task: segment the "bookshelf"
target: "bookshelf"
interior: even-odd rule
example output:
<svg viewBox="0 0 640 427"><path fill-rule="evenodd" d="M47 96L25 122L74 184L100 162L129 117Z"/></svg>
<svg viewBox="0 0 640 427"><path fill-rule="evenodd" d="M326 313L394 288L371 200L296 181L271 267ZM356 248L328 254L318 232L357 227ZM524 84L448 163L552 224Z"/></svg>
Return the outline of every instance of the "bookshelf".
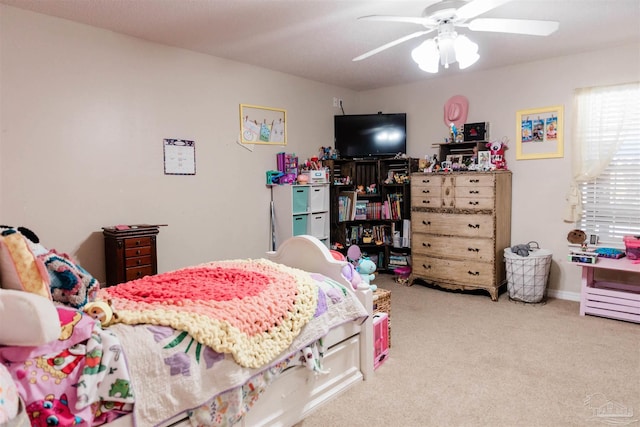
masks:
<svg viewBox="0 0 640 427"><path fill-rule="evenodd" d="M367 159L363 160L337 159L324 161L324 166L329 169L330 189L330 237L331 245L342 249L345 253L350 245L357 244L365 255L372 258L377 265L377 272L392 272L396 266L407 264L410 251L410 173L417 171L418 163L417 159L406 158L404 159ZM392 255L403 259L394 258L390 264Z"/></svg>

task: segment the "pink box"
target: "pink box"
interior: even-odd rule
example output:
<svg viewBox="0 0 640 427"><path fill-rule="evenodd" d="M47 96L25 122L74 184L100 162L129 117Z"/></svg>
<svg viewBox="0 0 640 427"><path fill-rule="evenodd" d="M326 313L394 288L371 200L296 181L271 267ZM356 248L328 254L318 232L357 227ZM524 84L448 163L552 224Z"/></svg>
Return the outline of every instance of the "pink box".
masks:
<svg viewBox="0 0 640 427"><path fill-rule="evenodd" d="M388 315L385 313L376 313L373 317L374 341L374 369L376 369L385 361L388 356L389 350L389 338Z"/></svg>
<svg viewBox="0 0 640 427"><path fill-rule="evenodd" d="M623 240L625 244L626 250L626 256L632 260L636 260L640 259L640 236L624 236Z"/></svg>

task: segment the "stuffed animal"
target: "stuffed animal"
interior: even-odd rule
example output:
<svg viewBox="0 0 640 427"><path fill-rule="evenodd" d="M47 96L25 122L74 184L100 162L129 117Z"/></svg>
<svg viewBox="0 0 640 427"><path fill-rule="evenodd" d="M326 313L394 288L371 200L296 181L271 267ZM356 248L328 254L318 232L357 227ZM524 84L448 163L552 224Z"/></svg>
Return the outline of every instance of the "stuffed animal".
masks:
<svg viewBox="0 0 640 427"><path fill-rule="evenodd" d="M341 272L344 277L350 282L354 290L356 290L362 281L360 274L356 270L354 266L351 262L347 262L347 264L342 268ZM341 261L347 261L347 258L343 254L336 250L329 250L334 259Z"/></svg>
<svg viewBox="0 0 640 427"><path fill-rule="evenodd" d="M355 267L351 263L347 263L342 270L342 274L351 284L354 290L356 290L362 281L361 275L357 271Z"/></svg>
<svg viewBox="0 0 640 427"><path fill-rule="evenodd" d="M486 146L490 151L491 159L491 163L495 169L507 169L506 161L504 157L504 151L508 148L504 140L502 141L492 141L487 143Z"/></svg>
<svg viewBox="0 0 640 427"><path fill-rule="evenodd" d="M372 291L374 291L378 288L375 284L371 283L375 278L375 274L373 274L376 270L376 264L368 258L361 258L358 263L356 270L360 275L363 282L369 286Z"/></svg>
<svg viewBox="0 0 640 427"><path fill-rule="evenodd" d="M106 327L113 323L118 319L118 315L114 311L111 304L110 300L106 301L98 301L90 302L84 305L83 311L93 318L101 323L102 327Z"/></svg>

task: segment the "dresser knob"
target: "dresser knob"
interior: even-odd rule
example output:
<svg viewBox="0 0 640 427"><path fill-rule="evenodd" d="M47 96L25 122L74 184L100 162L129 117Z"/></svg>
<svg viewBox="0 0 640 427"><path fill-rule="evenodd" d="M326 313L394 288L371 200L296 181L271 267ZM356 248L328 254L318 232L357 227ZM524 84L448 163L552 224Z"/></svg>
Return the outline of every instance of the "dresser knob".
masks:
<svg viewBox="0 0 640 427"><path fill-rule="evenodd" d="M422 203L426 204L430 204L430 201L428 200L423 200Z"/></svg>
<svg viewBox="0 0 640 427"><path fill-rule="evenodd" d="M421 222L425 225L431 225L431 222L429 221L424 221L424 220Z"/></svg>
<svg viewBox="0 0 640 427"><path fill-rule="evenodd" d="M140 249L139 251L138 249L136 252L137 255L140 255L141 253Z"/></svg>
<svg viewBox="0 0 640 427"><path fill-rule="evenodd" d="M473 252L479 252L479 249L477 248L468 248L468 251Z"/></svg>
<svg viewBox="0 0 640 427"><path fill-rule="evenodd" d="M423 193L428 194L430 193L430 190L422 190Z"/></svg>
<svg viewBox="0 0 640 427"><path fill-rule="evenodd" d="M426 179L423 179L422 182L425 183L430 183L430 180Z"/></svg>
<svg viewBox="0 0 640 427"><path fill-rule="evenodd" d="M471 190L470 189L469 194L479 194L479 191L475 190Z"/></svg>
<svg viewBox="0 0 640 427"><path fill-rule="evenodd" d="M431 267L429 264L428 266L424 264L423 265L422 264L423 268L428 270L432 268Z"/></svg>
<svg viewBox="0 0 640 427"><path fill-rule="evenodd" d="M480 203L477 201L470 201L469 204L472 205L477 205Z"/></svg>
<svg viewBox="0 0 640 427"><path fill-rule="evenodd" d="M473 183L479 183L479 180L477 179L470 179L470 181L468 182Z"/></svg>
<svg viewBox="0 0 640 427"><path fill-rule="evenodd" d="M425 247L431 248L430 247L432 246L428 243L424 243L423 241L422 245Z"/></svg>
<svg viewBox="0 0 640 427"><path fill-rule="evenodd" d="M469 229L470 228L474 228L476 229L480 228L480 225L478 224L468 224Z"/></svg>
<svg viewBox="0 0 640 427"><path fill-rule="evenodd" d="M468 271L468 274L474 276L479 276L480 274L481 273L477 272Z"/></svg>
<svg viewBox="0 0 640 427"><path fill-rule="evenodd" d="M137 245L141 245L141 241L139 240L138 240L134 243Z"/></svg>
<svg viewBox="0 0 640 427"><path fill-rule="evenodd" d="M137 265L141 265L141 260L137 260Z"/></svg>

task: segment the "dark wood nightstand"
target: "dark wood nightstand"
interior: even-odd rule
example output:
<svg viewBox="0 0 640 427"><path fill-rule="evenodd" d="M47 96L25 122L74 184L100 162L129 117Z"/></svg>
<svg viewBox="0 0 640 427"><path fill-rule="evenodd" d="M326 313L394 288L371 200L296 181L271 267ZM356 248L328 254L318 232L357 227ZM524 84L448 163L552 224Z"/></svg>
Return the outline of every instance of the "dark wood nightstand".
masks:
<svg viewBox="0 0 640 427"><path fill-rule="evenodd" d="M103 227L103 231L105 247L106 277L106 286L110 286L147 276L157 274L156 236L159 232L158 226L142 226L130 226L126 229L118 229L114 227Z"/></svg>

